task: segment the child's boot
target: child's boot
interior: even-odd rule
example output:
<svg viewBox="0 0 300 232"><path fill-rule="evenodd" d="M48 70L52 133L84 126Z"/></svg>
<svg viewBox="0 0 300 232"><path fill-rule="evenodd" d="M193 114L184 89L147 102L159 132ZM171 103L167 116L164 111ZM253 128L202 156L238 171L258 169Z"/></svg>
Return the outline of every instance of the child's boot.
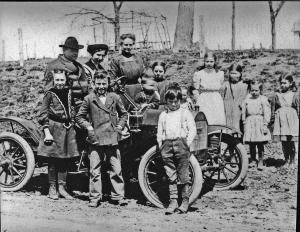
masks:
<svg viewBox="0 0 300 232"><path fill-rule="evenodd" d="M178 209L179 213L187 213L189 205L189 199L188 192L189 188L188 184L184 184L184 185L182 189L182 202L179 208Z"/></svg>
<svg viewBox="0 0 300 232"><path fill-rule="evenodd" d="M177 208L178 206L177 197L176 199L174 198L175 199L170 199L170 203L165 213L167 215L173 214Z"/></svg>
<svg viewBox="0 0 300 232"><path fill-rule="evenodd" d="M170 202L168 207L165 213L166 215L173 214L177 208L178 206L178 201L177 203L178 195L177 185L176 183L174 184L170 184L169 186L170 198Z"/></svg>
<svg viewBox="0 0 300 232"><path fill-rule="evenodd" d="M59 184L58 189L59 195L63 197L68 200L70 200L75 199L66 191L65 186L64 184Z"/></svg>
<svg viewBox="0 0 300 232"><path fill-rule="evenodd" d="M50 199L57 200L59 199L58 194L56 189L56 185L55 184L51 184L50 183L48 196Z"/></svg>
<svg viewBox="0 0 300 232"><path fill-rule="evenodd" d="M263 158L263 154L259 154L259 159L258 163L257 168L259 171L263 171L264 167Z"/></svg>

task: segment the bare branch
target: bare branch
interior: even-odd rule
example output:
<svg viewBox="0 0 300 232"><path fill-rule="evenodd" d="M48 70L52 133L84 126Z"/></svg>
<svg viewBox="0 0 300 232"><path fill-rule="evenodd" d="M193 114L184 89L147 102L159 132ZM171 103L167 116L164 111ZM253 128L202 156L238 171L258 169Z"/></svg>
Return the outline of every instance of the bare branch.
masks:
<svg viewBox="0 0 300 232"><path fill-rule="evenodd" d="M124 1L120 1L120 3L118 7L118 10L120 10L122 6L123 2Z"/></svg>
<svg viewBox="0 0 300 232"><path fill-rule="evenodd" d="M275 12L275 16L276 18L278 14L285 2L286 1L281 1L279 4L279 5Z"/></svg>
<svg viewBox="0 0 300 232"><path fill-rule="evenodd" d="M95 15L103 18L111 22L115 21L113 17L110 17L104 14L100 11L95 10L93 9L81 8L78 12L68 13L70 14L65 14L65 16L78 16L78 17L86 15Z"/></svg>
<svg viewBox="0 0 300 232"><path fill-rule="evenodd" d="M270 1L268 1L270 10L271 16L274 16L274 12L272 4L272 1L268 0Z"/></svg>

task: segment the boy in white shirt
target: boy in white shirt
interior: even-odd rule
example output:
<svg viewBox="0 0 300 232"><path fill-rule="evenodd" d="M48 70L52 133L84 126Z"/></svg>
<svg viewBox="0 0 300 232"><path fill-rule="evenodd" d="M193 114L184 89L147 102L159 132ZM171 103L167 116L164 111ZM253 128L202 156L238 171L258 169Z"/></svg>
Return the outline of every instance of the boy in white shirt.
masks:
<svg viewBox="0 0 300 232"><path fill-rule="evenodd" d="M189 163L190 153L189 148L196 134L196 125L193 116L189 110L187 109L180 108L180 103L182 99L182 95L180 87L177 85L171 85L166 92L165 98L167 109L160 114L158 122L157 139L164 164L164 168L168 177L169 183L170 203L165 214L173 214L176 210L180 213L186 213L189 205L189 197L188 193L189 188L188 184L189 176ZM181 194L182 196L182 202L180 207L178 209L178 192L177 183L183 185Z"/></svg>

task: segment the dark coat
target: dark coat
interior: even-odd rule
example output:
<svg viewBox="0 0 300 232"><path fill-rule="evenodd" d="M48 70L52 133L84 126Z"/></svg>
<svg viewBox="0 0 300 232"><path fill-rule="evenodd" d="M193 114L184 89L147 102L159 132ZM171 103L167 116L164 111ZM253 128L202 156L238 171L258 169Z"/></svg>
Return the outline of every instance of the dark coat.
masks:
<svg viewBox="0 0 300 232"><path fill-rule="evenodd" d="M138 79L141 78L144 72L144 68L143 61L141 57L135 54L128 58L122 55L123 54L119 54L111 60L110 67L110 74L112 79L115 79L121 76L126 76L125 81L126 84L136 84L138 83Z"/></svg>
<svg viewBox="0 0 300 232"><path fill-rule="evenodd" d="M83 67L79 62L75 61L71 61L67 59L62 55L59 55L58 58L48 63L44 76L45 85L45 89L46 91L53 87L53 76L52 71L57 70L61 70L65 71L69 74L76 74L78 78L77 80L73 80L69 79L67 80L67 84L72 90L73 95L75 102L75 108L78 109L82 101L84 96L88 95L88 83Z"/></svg>
<svg viewBox="0 0 300 232"><path fill-rule="evenodd" d="M70 121L74 120L75 114L74 108L72 106L72 99L71 90L68 91L67 102L67 108L55 93L50 90L46 92L43 101L38 117L38 121L42 127L42 129L48 127L50 132L54 139L54 142L48 146L44 144L44 140L45 136L43 131L42 136L38 148L38 154L42 156L60 158L70 158L74 157L79 156L75 136L75 130L73 126L68 129L64 127L64 123L61 121Z"/></svg>
<svg viewBox="0 0 300 232"><path fill-rule="evenodd" d="M76 115L75 120L81 127L86 129L92 125L94 129L97 138L100 145L117 145L119 138L118 133L115 126L120 125L123 129L125 125L128 118L128 114L124 107L122 102L120 96L112 92L107 93L106 100L104 105L94 91L85 97L79 111ZM90 123L86 118L88 115Z"/></svg>
<svg viewBox="0 0 300 232"><path fill-rule="evenodd" d="M83 65L85 72L87 78L89 82L92 82L94 75L95 72L101 70L106 70L103 66L99 64L97 65L93 63L91 59Z"/></svg>

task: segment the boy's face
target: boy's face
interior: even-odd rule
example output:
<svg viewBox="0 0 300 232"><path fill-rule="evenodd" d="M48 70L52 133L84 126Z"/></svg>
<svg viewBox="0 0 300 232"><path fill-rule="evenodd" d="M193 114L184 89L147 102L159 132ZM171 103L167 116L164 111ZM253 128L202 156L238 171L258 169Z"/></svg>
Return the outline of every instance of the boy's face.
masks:
<svg viewBox="0 0 300 232"><path fill-rule="evenodd" d="M66 77L64 72L60 72L62 73L55 73L53 74L54 76L53 80L55 88L59 89L63 89L66 83Z"/></svg>
<svg viewBox="0 0 300 232"><path fill-rule="evenodd" d="M103 95L107 92L108 86L108 80L107 78L101 79L97 78L99 79L95 79L95 89L98 94Z"/></svg>
<svg viewBox="0 0 300 232"><path fill-rule="evenodd" d="M182 100L185 101L186 101L188 96L187 91L186 89L183 89L181 90L182 94Z"/></svg>
<svg viewBox="0 0 300 232"><path fill-rule="evenodd" d="M180 101L176 98L172 100L171 99L167 99L166 101L168 109L172 111L174 111L180 108Z"/></svg>
<svg viewBox="0 0 300 232"><path fill-rule="evenodd" d="M260 93L259 85L251 85L251 91L250 92L253 97L257 97L261 94Z"/></svg>
<svg viewBox="0 0 300 232"><path fill-rule="evenodd" d="M102 50L99 51L93 54L92 59L96 64L97 62L97 64L102 62L104 59L106 55L106 51Z"/></svg>

